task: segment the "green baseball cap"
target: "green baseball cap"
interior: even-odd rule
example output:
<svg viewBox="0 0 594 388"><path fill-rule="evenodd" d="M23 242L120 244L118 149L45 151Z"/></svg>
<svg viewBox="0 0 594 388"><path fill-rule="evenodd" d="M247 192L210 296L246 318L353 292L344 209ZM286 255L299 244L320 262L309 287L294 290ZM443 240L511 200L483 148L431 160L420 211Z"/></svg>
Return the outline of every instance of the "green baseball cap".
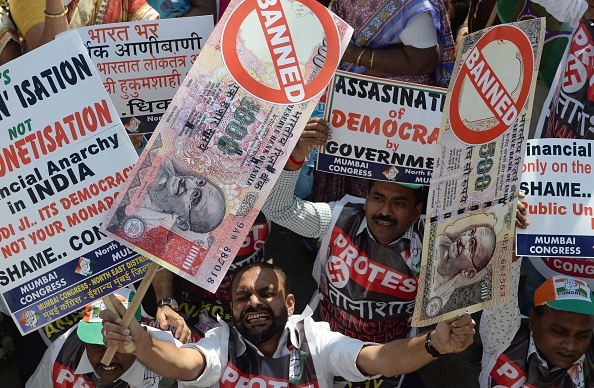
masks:
<svg viewBox="0 0 594 388"><path fill-rule="evenodd" d="M107 308L100 297L87 305L86 305L83 318L78 325L77 334L81 341L91 344L103 345L102 320L99 316L100 312ZM124 307L128 308L135 294L133 290L127 288L123 288L113 293L124 306ZM141 317L140 305L135 314L135 319L140 321Z"/></svg>

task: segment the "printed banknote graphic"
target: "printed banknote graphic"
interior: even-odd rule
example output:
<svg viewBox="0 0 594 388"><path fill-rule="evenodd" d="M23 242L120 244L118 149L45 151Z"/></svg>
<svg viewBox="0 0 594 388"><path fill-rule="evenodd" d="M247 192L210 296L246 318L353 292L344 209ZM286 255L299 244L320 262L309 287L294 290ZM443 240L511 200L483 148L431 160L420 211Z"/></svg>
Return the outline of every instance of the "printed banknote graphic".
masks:
<svg viewBox="0 0 594 388"><path fill-rule="evenodd" d="M494 27L468 36L461 46L446 103L438 145L438 157L431 181L419 284L413 321L413 326L424 326L462 314L466 311L472 312L506 301L510 297L511 263L514 244L515 212L535 82L542 47L544 24L540 19Z"/></svg>
<svg viewBox="0 0 594 388"><path fill-rule="evenodd" d="M289 1L281 0L265 2L233 1L218 24L174 98L103 225L104 230L178 274L211 291L216 290L257 215L324 89L328 84L353 31L349 26L314 0Z"/></svg>

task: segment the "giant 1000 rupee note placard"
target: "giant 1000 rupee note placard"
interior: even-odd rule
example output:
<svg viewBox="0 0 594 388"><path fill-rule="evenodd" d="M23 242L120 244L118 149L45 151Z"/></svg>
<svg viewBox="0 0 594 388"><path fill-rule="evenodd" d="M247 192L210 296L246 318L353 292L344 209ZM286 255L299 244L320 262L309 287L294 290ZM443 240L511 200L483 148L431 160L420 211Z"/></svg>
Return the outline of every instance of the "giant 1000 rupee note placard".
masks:
<svg viewBox="0 0 594 388"><path fill-rule="evenodd" d="M349 26L314 0L233 1L203 48L195 64L172 101L103 226L105 230L174 272L210 291L216 290L257 215L325 87L329 82L353 31Z"/></svg>
<svg viewBox="0 0 594 388"><path fill-rule="evenodd" d="M415 326L429 325L468 311L472 312L506 301L511 295L509 291L518 188L532 104L532 99L543 40L544 24L540 18L529 21L499 26L467 36L461 45L446 102L438 144L438 157L431 181L419 284L413 320Z"/></svg>

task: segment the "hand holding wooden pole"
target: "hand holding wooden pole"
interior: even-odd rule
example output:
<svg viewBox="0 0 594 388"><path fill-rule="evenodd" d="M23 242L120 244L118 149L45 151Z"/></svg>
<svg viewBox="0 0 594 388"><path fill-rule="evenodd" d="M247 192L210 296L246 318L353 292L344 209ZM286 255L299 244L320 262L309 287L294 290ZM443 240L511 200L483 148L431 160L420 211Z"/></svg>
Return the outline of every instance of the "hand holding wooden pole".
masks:
<svg viewBox="0 0 594 388"><path fill-rule="evenodd" d="M122 318L121 325L128 328L134 317L136 311L139 307L143 298L160 266L155 262L151 262L148 267L147 271L127 310ZM101 361L102 364L109 366L117 350L117 346L109 346L104 355ZM106 307L112 306L113 310L109 310L113 312L115 309L108 296L103 298ZM129 352L133 351L135 347L133 343L131 343L125 347L126 351ZM129 350L130 345L133 347ZM105 301L109 299L109 303Z"/></svg>

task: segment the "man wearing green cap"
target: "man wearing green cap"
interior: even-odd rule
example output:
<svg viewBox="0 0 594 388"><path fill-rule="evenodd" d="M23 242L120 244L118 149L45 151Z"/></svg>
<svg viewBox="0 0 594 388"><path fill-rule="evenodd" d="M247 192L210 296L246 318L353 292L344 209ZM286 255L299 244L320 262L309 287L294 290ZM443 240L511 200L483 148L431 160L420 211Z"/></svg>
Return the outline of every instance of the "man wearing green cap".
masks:
<svg viewBox="0 0 594 388"><path fill-rule="evenodd" d="M314 203L303 200L293 195L300 168L313 146L322 146L331 138L328 123L322 119L314 118L309 121L300 139L276 184L262 209L268 218L302 236L319 239L323 238L314 269L314 277L318 283L318 292L311 303L319 318L329 323L332 330L360 340L384 343L409 336L410 320L413 313L422 248L423 226L422 212L424 197L422 188L381 181L369 181L365 200L348 196L336 203ZM382 377L383 383L378 380L376 386L394 387L400 385L401 375L390 379ZM404 379L410 381L410 386L419 387L422 383L411 376Z"/></svg>
<svg viewBox="0 0 594 388"><path fill-rule="evenodd" d="M177 383L171 379L164 379L159 375L149 370L131 354L117 353L109 366L102 365L101 360L107 348L103 343L102 321L98 314L106 308L100 298L86 306L82 320L56 340L47 350L43 358L32 377L27 381L26 388L39 388L58 387L63 388L78 387L125 388L129 387L158 388L176 387ZM158 330L153 328L147 328L152 337L177 344L171 332ZM123 288L113 294L127 307L134 294L130 289ZM140 317L140 307L135 316L138 321Z"/></svg>
<svg viewBox="0 0 594 388"><path fill-rule="evenodd" d="M520 274L520 259L513 263L513 281L512 286L515 291L510 302L485 309L481 318L480 331L483 347L482 369L480 379L480 387L547 387L566 388L594 386L594 344L592 340L594 325L594 296L588 285L584 281L563 275L554 276L548 279L534 292L534 308L529 311L529 318L521 317L517 302L517 292Z"/></svg>

